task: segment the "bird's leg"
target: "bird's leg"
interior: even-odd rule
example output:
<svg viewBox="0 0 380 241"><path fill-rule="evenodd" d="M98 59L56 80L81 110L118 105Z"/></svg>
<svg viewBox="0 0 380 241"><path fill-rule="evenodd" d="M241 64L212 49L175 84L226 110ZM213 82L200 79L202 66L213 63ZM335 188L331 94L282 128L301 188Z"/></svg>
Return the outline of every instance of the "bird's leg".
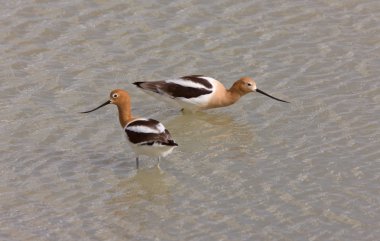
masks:
<svg viewBox="0 0 380 241"><path fill-rule="evenodd" d="M136 160L136 169L139 169L139 158L137 155Z"/></svg>
<svg viewBox="0 0 380 241"><path fill-rule="evenodd" d="M160 165L160 155L157 160L158 161L157 166L159 170L161 170Z"/></svg>

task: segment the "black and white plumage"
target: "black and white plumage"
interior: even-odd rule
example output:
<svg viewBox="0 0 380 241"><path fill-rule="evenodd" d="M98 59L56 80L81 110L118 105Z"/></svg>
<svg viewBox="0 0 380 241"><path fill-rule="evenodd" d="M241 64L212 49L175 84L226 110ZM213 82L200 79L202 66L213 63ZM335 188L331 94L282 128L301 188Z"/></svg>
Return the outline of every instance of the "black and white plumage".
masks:
<svg viewBox="0 0 380 241"><path fill-rule="evenodd" d="M188 109L192 111L197 110L201 110L222 107L231 105L238 101L243 96L249 93L256 92L260 93L278 101L284 102L288 102L272 96L257 88L255 81L249 77L243 77L233 83L230 89L226 89L222 83L211 77L200 75L191 75L178 78L156 81L136 82L132 83L144 91L159 94L155 96L163 97L162 99L177 103L184 109Z"/></svg>
<svg viewBox="0 0 380 241"><path fill-rule="evenodd" d="M152 119L141 118L137 118L129 122L124 128L128 142L137 155L145 155L153 157L164 157L172 152L172 151L178 144L174 142L168 130L164 126L163 124L156 120Z"/></svg>
<svg viewBox="0 0 380 241"><path fill-rule="evenodd" d="M216 91L220 84L218 81L210 77L199 75L191 75L189 76L184 76L179 78L163 80L159 81L143 82L137 82L133 83L138 87L145 91L155 93L159 95L157 96L162 96L164 101L174 101L183 108L192 110L203 109L207 109L210 101L215 94Z"/></svg>
<svg viewBox="0 0 380 241"><path fill-rule="evenodd" d="M168 130L158 120L143 118L133 118L131 111L131 106L129 94L125 91L117 88L110 93L110 99L101 105L91 110L83 112L81 113L89 113L109 104L114 104L118 107L119 117L119 121L125 132L127 141L136 154L136 167L139 168L139 155L146 155L152 157L157 157L159 162L160 157L164 157L172 152L172 151L178 144L174 142Z"/></svg>

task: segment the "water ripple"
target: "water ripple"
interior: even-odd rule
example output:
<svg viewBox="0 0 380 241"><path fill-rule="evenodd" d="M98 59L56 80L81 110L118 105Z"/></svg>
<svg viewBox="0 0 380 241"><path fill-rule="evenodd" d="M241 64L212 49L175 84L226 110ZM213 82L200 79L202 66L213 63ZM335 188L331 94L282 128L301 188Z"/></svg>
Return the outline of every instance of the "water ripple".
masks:
<svg viewBox="0 0 380 241"><path fill-rule="evenodd" d="M216 2L187 0L183 1L106 2L66 1L62 2L38 1L33 2L7 1L0 10L1 42L0 128L0 193L1 197L0 240L126 240L176 240L180 237L187 240L375 240L380 234L377 227L379 210L378 187L379 179L379 90L377 1L367 1L261 2L224 0ZM292 102L287 106L255 93L244 97L233 107L185 116L175 107L169 107L131 86L134 81L163 79L187 74L205 74L215 77L228 86L241 76L252 75L262 90ZM134 154L127 145L116 117L116 108L111 106L88 115L78 113L103 102L113 88L124 88L131 92L135 116L149 116L160 120L168 127L180 146L161 163L162 171L155 168L156 161L144 157L141 170L135 171Z"/></svg>

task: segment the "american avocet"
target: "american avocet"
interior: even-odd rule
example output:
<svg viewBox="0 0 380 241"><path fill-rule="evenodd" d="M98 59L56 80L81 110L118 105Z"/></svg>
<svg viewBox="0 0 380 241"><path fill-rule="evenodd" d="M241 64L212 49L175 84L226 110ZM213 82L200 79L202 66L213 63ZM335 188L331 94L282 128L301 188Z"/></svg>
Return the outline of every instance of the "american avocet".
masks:
<svg viewBox="0 0 380 241"><path fill-rule="evenodd" d="M223 84L214 78L201 75L191 75L178 78L159 81L145 82L133 82L136 86L144 90L156 93L161 96L168 97L174 100L184 109L197 110L201 110L221 107L228 106L238 101L243 96L251 92L257 92L276 100L288 103L288 101L282 100L272 96L257 88L254 80L249 77L242 77L234 83L230 89L226 89Z"/></svg>
<svg viewBox="0 0 380 241"><path fill-rule="evenodd" d="M96 108L80 113L89 113L109 104L115 104L118 108L120 123L126 134L127 141L136 154L136 168L139 168L139 155L145 155L158 158L158 168L159 166L160 157L164 157L172 152L172 151L178 144L174 142L168 130L164 126L163 124L156 120L144 118L136 118L132 116L131 110L130 97L127 91L117 89L110 92L110 99Z"/></svg>

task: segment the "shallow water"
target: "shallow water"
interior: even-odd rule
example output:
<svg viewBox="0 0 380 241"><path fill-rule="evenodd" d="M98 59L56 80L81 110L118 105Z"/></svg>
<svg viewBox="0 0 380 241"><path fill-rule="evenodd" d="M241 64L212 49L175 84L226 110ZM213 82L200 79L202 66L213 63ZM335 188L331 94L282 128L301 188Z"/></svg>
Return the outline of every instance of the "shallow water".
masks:
<svg viewBox="0 0 380 241"><path fill-rule="evenodd" d="M316 1L195 1L60 1L37 0L33 1L5 1L0 9L0 79L0 153L0 240L377 240L380 235L379 185L380 173L379 127L380 109L380 28L380 4L377 0L359 1L320 0ZM249 75L255 78L259 88L279 98L289 100L291 104L278 102L256 93L245 97L234 106L192 115L183 115L174 107L169 107L135 88L131 83L135 81L163 79L189 74L203 74L215 77L228 86L239 77ZM126 144L116 116L116 108L111 106L87 115L77 114L103 103L113 88L124 88L132 94L134 115L152 117L163 122L180 145L173 153L161 162L162 172L155 168L155 161L143 158L139 172L135 170L134 155Z"/></svg>

